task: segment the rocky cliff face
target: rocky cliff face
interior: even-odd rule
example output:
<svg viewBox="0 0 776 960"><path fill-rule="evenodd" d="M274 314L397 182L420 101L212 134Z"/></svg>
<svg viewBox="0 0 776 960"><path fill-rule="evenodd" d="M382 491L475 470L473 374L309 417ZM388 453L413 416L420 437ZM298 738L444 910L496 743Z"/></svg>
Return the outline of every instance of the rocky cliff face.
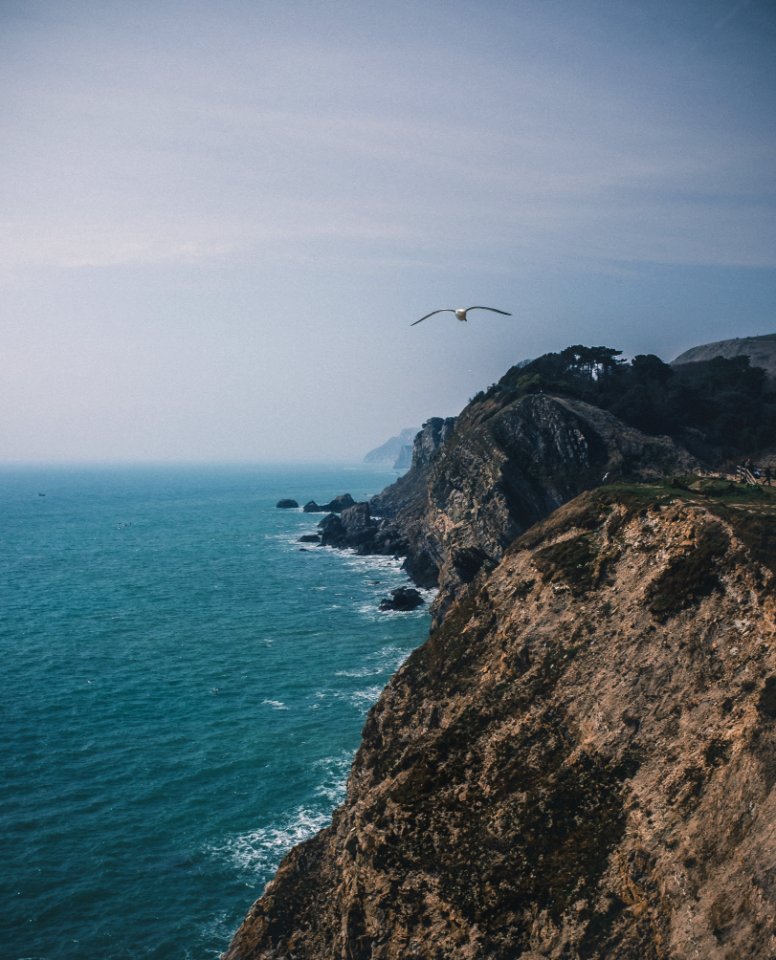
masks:
<svg viewBox="0 0 776 960"><path fill-rule="evenodd" d="M432 418L425 422L413 441L411 470L370 501L373 512L381 516L395 518L401 511L422 512L425 502L429 469L443 445L455 429L455 418Z"/></svg>
<svg viewBox="0 0 776 960"><path fill-rule="evenodd" d="M773 514L767 507L724 506L689 495L663 495L645 488L608 488L584 494L514 541L496 566L463 585L443 622L395 675L368 718L343 805L329 828L290 853L238 932L226 959L369 960L518 960L692 958L772 958L776 953L776 645ZM590 441L585 431L552 433L547 434L581 452ZM602 453L589 452L574 462L600 469ZM434 494L452 510L456 491L451 485Z"/></svg>
<svg viewBox="0 0 776 960"><path fill-rule="evenodd" d="M534 393L503 405L495 400L470 404L456 421L429 421L435 426L417 437L412 471L371 502L373 511L391 516L406 545L408 570L422 585L440 585L435 615L441 617L462 585L470 581L483 565L493 567L516 536L582 491L598 485L605 479L647 479L688 471L696 465L693 458L668 438L649 436L624 424L611 414L579 401Z"/></svg>

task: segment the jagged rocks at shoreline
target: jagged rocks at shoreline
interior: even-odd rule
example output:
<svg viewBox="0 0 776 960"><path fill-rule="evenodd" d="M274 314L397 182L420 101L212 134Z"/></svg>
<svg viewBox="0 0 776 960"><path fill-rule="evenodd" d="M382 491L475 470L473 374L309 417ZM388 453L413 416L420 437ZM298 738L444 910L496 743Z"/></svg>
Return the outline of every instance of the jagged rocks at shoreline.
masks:
<svg viewBox="0 0 776 960"><path fill-rule="evenodd" d="M297 960L386 960L467 958L473 960L603 958L607 960L772 958L776 885L776 646L773 515L757 507L704 502L702 497L620 488L585 493L516 540L493 570L462 588L442 623L396 674L369 715L349 781L347 799L328 828L290 853L224 954L228 960L293 957Z"/></svg>
<svg viewBox="0 0 776 960"><path fill-rule="evenodd" d="M473 403L457 418L430 418L415 438L412 469L368 503L355 503L347 493L321 508L313 501L304 508L306 512L327 511L335 504L341 512L325 517L319 524L321 545L354 549L358 554L400 556L409 575L419 587L440 587L433 611L439 621L459 590L482 570L492 569L514 537L579 493L609 479L645 480L686 472L697 466L697 460L667 437L652 437L622 423L611 414L574 399L532 394L507 404Z"/></svg>
<svg viewBox="0 0 776 960"><path fill-rule="evenodd" d="M348 508L354 505L355 501L349 493L345 493L337 496L327 503L322 505L313 500L306 503L303 508L304 513L317 513L324 512L339 513Z"/></svg>
<svg viewBox="0 0 776 960"><path fill-rule="evenodd" d="M419 587L441 587L434 609L438 619L460 589L483 569L493 568L513 538L583 490L598 485L605 478L650 479L692 469L698 462L668 438L649 436L627 426L612 415L579 401L544 395L528 395L500 407L481 403L471 405L456 419L431 418L415 439L413 463L409 472L353 514L344 510L340 518L327 518L321 523L322 543L369 553L403 555L408 573Z"/></svg>

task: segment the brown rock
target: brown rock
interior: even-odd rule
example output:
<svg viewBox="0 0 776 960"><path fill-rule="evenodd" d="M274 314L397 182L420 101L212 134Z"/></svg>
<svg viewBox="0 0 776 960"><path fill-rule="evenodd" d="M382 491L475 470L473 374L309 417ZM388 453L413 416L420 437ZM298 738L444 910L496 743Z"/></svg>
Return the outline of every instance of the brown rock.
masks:
<svg viewBox="0 0 776 960"><path fill-rule="evenodd" d="M493 571L463 586L443 623L398 671L369 715L348 785L347 801L327 829L289 854L234 938L226 960L289 958L296 960L464 960L603 958L607 960L771 958L776 955L776 639L773 561L774 521L769 511L705 504L687 494L657 499L637 490L586 493L516 540Z"/></svg>

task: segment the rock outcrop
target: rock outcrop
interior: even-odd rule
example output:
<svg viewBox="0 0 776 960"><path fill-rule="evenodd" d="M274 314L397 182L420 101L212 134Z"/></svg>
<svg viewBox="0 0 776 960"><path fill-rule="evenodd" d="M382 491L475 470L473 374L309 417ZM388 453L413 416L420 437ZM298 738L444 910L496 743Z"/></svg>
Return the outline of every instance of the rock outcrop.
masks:
<svg viewBox="0 0 776 960"><path fill-rule="evenodd" d="M614 960L726 960L776 957L776 622L774 516L768 505L724 505L687 491L659 495L655 488L617 486L584 493L506 546L493 535L497 515L513 530L573 491L574 484L634 455L629 441L606 441L609 422L551 398L533 397L541 426L531 435L524 421L494 418L481 443L452 437L442 450L459 465L455 483L436 472L430 503L441 519L431 527L441 566L452 561L453 545L471 545L464 526L475 525L477 545L492 558L458 589L444 620L395 675L368 717L343 804L328 828L290 853L238 931L225 960L454 960L570 960L575 957ZM495 460L481 487L495 492L476 514L474 487L486 454ZM540 448L548 454L540 464L519 459ZM533 483L544 469L548 493Z"/></svg>
<svg viewBox="0 0 776 960"><path fill-rule="evenodd" d="M371 502L372 512L392 518L399 540L406 541L406 568L420 585L441 587L434 609L439 618L463 584L471 580L483 566L493 566L516 536L574 496L605 481L653 479L694 469L697 461L669 438L650 436L628 426L609 413L577 400L533 393L503 405L495 400L470 404L456 420L430 420L416 439L413 469Z"/></svg>
<svg viewBox="0 0 776 960"><path fill-rule="evenodd" d="M296 500L289 498L283 498L277 502L276 507L280 509L292 509L300 507Z"/></svg>
<svg viewBox="0 0 776 960"><path fill-rule="evenodd" d="M327 546L342 547L358 547L364 544L371 546L375 536L377 526L370 514L369 504L365 502L352 505L343 510L340 515L332 514L322 520L319 524L322 544Z"/></svg>
<svg viewBox="0 0 776 960"><path fill-rule="evenodd" d="M308 502L303 506L303 511L307 513L316 513L325 512L340 513L344 510L354 505L355 501L349 493L345 493L335 497L326 504L320 505L314 500Z"/></svg>
<svg viewBox="0 0 776 960"><path fill-rule="evenodd" d="M776 503L763 488L743 492L723 482L682 480L700 466L682 445L696 427L687 419L672 439L642 432L580 397L590 398L651 430L672 420L655 416L671 371L655 357L636 358L626 373L618 372L615 350L579 347L512 370L454 419L430 419L414 439L412 469L370 502L349 505L319 523L322 544L405 556L407 569L419 585L438 585L430 637L397 672L368 717L343 804L327 829L290 853L234 938L226 960L593 960L731 960L776 958ZM693 367L685 385L697 405L719 404L720 376L705 383ZM714 416L696 446L708 467L723 446ZM760 433L771 435L761 396Z"/></svg>
<svg viewBox="0 0 776 960"><path fill-rule="evenodd" d="M410 587L400 587L391 591L391 595L380 601L379 608L382 611L393 611L406 612L414 610L423 605L425 601L419 591Z"/></svg>
<svg viewBox="0 0 776 960"><path fill-rule="evenodd" d="M340 516L328 516L319 524L322 545L355 549L358 553L403 556L406 570L420 587L440 587L433 609L437 623L463 585L471 581L483 567L492 569L517 535L581 492L607 481L656 479L693 470L698 461L669 438L648 435L626 425L611 414L581 401L542 394L530 394L505 403L496 399L471 403L458 418L430 418L414 439L412 469L367 504L346 503L347 494L321 507L313 501L304 507L305 512L341 511Z"/></svg>
<svg viewBox="0 0 776 960"><path fill-rule="evenodd" d="M398 471L402 470L406 470L410 468L412 463L412 457L413 447L411 443L402 445L399 453L393 463L393 469Z"/></svg>

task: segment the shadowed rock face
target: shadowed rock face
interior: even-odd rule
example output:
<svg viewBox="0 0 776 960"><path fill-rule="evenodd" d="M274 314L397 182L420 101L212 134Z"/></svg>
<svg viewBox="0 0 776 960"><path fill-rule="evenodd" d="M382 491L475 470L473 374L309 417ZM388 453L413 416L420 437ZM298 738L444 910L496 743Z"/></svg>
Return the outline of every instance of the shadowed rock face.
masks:
<svg viewBox="0 0 776 960"><path fill-rule="evenodd" d="M340 513L344 510L353 506L355 502L350 494L346 493L337 496L327 503L322 505L317 504L315 501L310 501L304 505L303 509L305 513L329 512Z"/></svg>
<svg viewBox="0 0 776 960"><path fill-rule="evenodd" d="M776 954L776 790L776 638L772 516L678 499L656 500L635 488L631 492L594 491L577 498L515 541L495 567L462 586L444 621L398 671L369 715L349 782L347 798L327 830L290 852L225 953L226 959L475 960L606 958L621 960L770 958Z"/></svg>

